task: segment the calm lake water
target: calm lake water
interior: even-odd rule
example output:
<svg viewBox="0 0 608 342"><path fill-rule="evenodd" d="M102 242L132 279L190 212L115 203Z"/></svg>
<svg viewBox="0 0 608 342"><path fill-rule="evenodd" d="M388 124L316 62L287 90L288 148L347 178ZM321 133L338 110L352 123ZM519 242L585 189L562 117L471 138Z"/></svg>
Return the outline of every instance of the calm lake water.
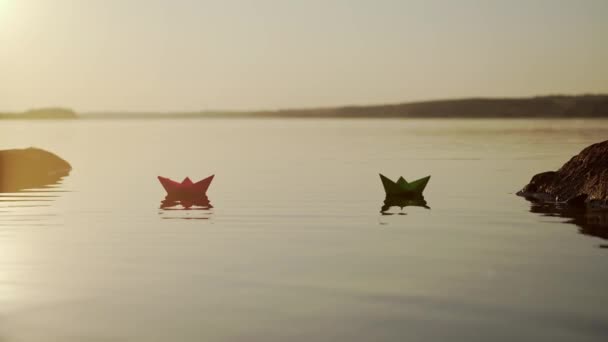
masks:
<svg viewBox="0 0 608 342"><path fill-rule="evenodd" d="M0 122L0 149L35 146L52 151L70 162L74 170L62 183L47 189L0 195L0 341L536 341L605 341L608 336L608 251L606 237L608 218L600 215L571 218L532 212L529 203L514 195L535 173L556 169L589 144L608 139L608 121L455 120L235 120ZM199 179L216 174L208 193L212 208L192 210L162 210L159 205L165 194L155 176ZM431 210L420 207L392 208L386 216L380 213L384 198L379 173L395 179L403 175L407 180L433 175L424 195Z"/></svg>

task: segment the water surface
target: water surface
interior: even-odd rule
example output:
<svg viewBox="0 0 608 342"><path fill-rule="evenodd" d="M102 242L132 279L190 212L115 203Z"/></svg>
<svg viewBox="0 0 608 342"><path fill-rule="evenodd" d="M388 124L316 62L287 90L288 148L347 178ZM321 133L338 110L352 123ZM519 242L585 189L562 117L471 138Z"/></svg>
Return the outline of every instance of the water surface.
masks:
<svg viewBox="0 0 608 342"><path fill-rule="evenodd" d="M608 334L608 285L606 237L606 217L562 217L536 209L514 194L537 172L556 169L587 145L608 138L608 121L460 120L254 120L207 120L7 122L0 123L0 149L34 146L53 151L71 163L74 171L63 182L42 189L0 194L0 341L479 341L604 341ZM216 173L208 194L209 205L194 210L160 209L164 193L155 176L201 179ZM430 209L421 207L391 208L385 216L380 211L385 199L378 172L395 179L402 175L408 180L433 175L424 196Z"/></svg>

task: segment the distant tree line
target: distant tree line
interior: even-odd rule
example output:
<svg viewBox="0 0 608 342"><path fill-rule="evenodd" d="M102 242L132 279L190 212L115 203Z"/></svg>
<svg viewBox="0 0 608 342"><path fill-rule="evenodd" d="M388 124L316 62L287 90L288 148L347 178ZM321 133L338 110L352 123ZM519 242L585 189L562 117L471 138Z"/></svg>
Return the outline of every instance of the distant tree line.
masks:
<svg viewBox="0 0 608 342"><path fill-rule="evenodd" d="M73 119L78 118L78 114L71 109L63 108L42 108L38 109L34 109L19 113L0 113L0 119Z"/></svg>

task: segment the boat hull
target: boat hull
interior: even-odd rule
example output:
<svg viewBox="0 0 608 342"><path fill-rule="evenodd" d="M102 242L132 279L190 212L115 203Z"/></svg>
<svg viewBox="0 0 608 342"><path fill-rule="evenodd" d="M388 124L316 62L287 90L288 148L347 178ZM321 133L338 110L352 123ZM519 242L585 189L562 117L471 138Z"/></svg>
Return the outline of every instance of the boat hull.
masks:
<svg viewBox="0 0 608 342"><path fill-rule="evenodd" d="M192 198L200 196L205 195L214 177L214 174L198 182L194 183L187 177L180 183L164 177L159 176L158 179L161 184L167 193L168 196L176 198Z"/></svg>

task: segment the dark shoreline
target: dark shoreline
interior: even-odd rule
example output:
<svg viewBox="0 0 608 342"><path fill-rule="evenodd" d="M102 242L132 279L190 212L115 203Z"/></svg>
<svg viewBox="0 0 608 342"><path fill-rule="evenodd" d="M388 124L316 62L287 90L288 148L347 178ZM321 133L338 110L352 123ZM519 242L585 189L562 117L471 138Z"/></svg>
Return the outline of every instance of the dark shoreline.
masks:
<svg viewBox="0 0 608 342"><path fill-rule="evenodd" d="M158 112L93 112L78 114L68 109L57 111L57 109L43 109L17 114L0 114L0 119L24 120L57 119L84 119L88 120L103 119L115 120L120 119L206 119L219 118L223 119L234 118L307 118L316 119L365 118L394 119L398 118L429 119L446 119L450 118L469 119L527 119L539 119L548 118L555 119L608 118L608 95L581 95L579 96L548 96L521 98L477 98L429 101L381 105L346 106L340 107L271 110L249 111L211 111L162 113Z"/></svg>

